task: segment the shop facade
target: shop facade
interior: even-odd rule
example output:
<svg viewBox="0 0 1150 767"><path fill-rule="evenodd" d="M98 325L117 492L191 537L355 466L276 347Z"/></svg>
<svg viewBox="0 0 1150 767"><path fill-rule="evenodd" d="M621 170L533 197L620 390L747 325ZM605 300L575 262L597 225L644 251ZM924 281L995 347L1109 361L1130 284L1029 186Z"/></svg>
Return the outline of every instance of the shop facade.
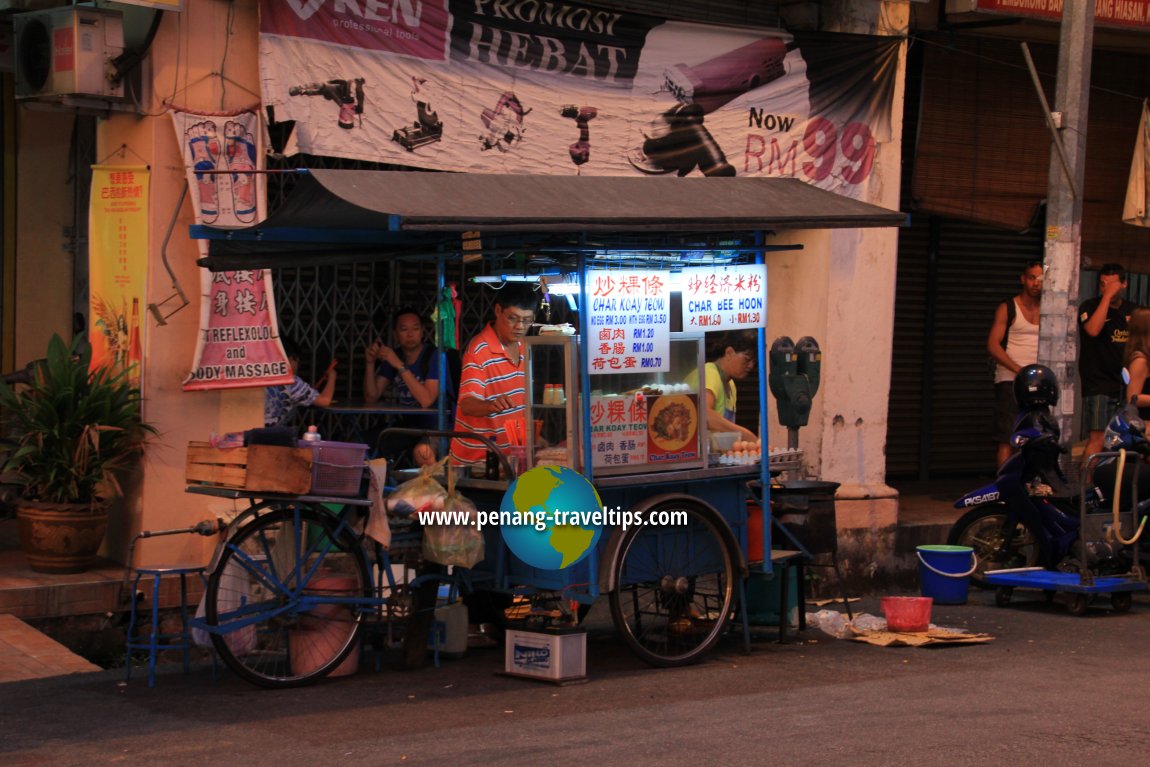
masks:
<svg viewBox="0 0 1150 767"><path fill-rule="evenodd" d="M72 284L82 258L61 248L61 232L77 209L79 178L66 151L80 122L91 119L95 138L88 161L97 164L145 164L150 172L146 304L157 307L162 324L149 312L144 340L145 415L162 433L148 451L139 476L122 502L125 510L109 534L106 553L115 560L126 557L129 538L139 530L185 526L205 517L230 515L231 508L183 493L186 443L260 424L263 388L184 391L201 327L202 290L199 245L186 234L197 221L185 197L189 175L168 112L174 106L220 114L260 106L259 17L255 0L226 7L189 0L179 13L167 12L148 51L145 84L136 109L78 116L82 109L35 110L12 100L5 105L11 127L9 162L18 199L12 201L10 262L16 268L5 282L6 366L15 367L37 357L52 331L68 335L83 282ZM869 549L854 554L860 563L879 561L891 551L897 504L893 491L883 483L898 231L893 228L808 228L775 226L770 241L801 247L769 255L768 342L777 336L816 337L824 353L822 384L800 442L810 473L842 482L838 502L840 527L859 530ZM892 128L877 157L863 202L889 210L898 209L901 91L905 43L895 43L892 76L897 87L881 118ZM906 32L907 5L862 3L856 12L822 26L835 32L895 37ZM210 542L176 537L159 541L138 555L150 561L207 558ZM365 277L363 271L382 267L357 266L349 279L388 284L396 302L406 281L421 279L407 267ZM349 294L338 271L318 276L307 266L294 279L296 286L329 283L324 296ZM339 356L360 354L357 337L340 338ZM770 444L785 444L785 431L771 419ZM476 267L460 258L458 277L467 278ZM152 11L140 11L135 27L146 27ZM313 295L317 307L327 300ZM333 127L338 114L331 103Z"/></svg>

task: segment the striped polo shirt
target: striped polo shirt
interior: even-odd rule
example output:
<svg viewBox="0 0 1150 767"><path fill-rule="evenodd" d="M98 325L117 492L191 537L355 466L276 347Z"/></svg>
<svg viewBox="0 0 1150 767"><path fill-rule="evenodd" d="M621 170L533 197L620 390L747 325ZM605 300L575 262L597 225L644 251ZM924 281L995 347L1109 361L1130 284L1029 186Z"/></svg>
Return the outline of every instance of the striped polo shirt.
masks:
<svg viewBox="0 0 1150 767"><path fill-rule="evenodd" d="M506 395L514 405L510 410L488 416L470 417L465 415L460 407L456 408L455 431L471 431L489 438L501 449L517 444L523 444L525 432L525 378L522 353L519 365L515 365L507 355L490 322L469 344L462 358L462 371L459 390L459 401L472 397L488 400L499 395ZM454 437L451 449L453 460L471 464L480 463L485 460L487 448L483 442ZM516 438L510 434L511 429L517 432Z"/></svg>

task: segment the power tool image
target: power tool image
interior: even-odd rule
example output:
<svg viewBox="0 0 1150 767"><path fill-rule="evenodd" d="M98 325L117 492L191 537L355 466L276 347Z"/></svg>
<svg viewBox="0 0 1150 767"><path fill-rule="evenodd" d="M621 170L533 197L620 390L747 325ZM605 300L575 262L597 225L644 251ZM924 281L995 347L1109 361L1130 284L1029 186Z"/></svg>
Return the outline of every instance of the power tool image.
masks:
<svg viewBox="0 0 1150 767"><path fill-rule="evenodd" d="M578 107L574 105L566 105L560 108L560 116L574 120L579 131L579 140L569 146L569 152L572 161L577 167L586 163L590 160L589 122L597 116L597 108L588 106Z"/></svg>
<svg viewBox="0 0 1150 767"><path fill-rule="evenodd" d="M364 77L353 79L335 79L320 83L311 83L289 87L289 96L320 96L337 104L338 108L337 122L340 128L349 130L356 127L356 115L362 121L365 97L364 90Z"/></svg>
<svg viewBox="0 0 1150 767"><path fill-rule="evenodd" d="M437 114L431 107L429 98L422 87L429 81L422 78L412 77L412 87L411 96L416 106L417 114L417 120L409 125L396 129L393 133L393 140L409 151L428 144L441 141L443 131L443 123L438 118Z"/></svg>
<svg viewBox="0 0 1150 767"><path fill-rule="evenodd" d="M479 136L482 149L487 150L494 148L506 153L510 147L522 139L525 130L524 119L532 110L524 108L520 100L514 93L504 92L500 97L494 109L482 109L481 120L486 129L485 133Z"/></svg>
<svg viewBox="0 0 1150 767"><path fill-rule="evenodd" d="M736 176L736 169L728 163L722 150L704 125L704 108L698 104L680 104L669 109L653 121L650 132L644 134L644 142L627 157L631 165L641 172L651 175L661 175L674 172L681 176L686 176L697 168L706 176Z"/></svg>

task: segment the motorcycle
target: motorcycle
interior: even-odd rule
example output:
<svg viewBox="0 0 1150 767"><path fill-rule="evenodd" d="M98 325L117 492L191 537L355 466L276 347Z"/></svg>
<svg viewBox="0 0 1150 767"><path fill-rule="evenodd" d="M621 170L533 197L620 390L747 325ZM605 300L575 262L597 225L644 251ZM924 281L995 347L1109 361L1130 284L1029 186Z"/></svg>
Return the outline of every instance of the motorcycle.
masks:
<svg viewBox="0 0 1150 767"><path fill-rule="evenodd" d="M1142 527L1130 538L1123 538L1119 516L1137 507L1137 519L1150 510L1150 466L1140 471L1139 460L1118 460L1111 454L1096 463L1092 480L1080 489L1086 499L1065 493L1066 479L1058 463L1065 450L1059 443L1060 431L1049 411L1058 396L1025 399L1016 380L1016 399L1025 405L1014 426L1010 442L1017 451L999 467L995 481L961 496L953 506L967 510L950 529L947 544L972 547L979 561L970 582L985 589L984 573L989 570L1037 567L1076 573L1083 563L1098 576L1128 572L1134 565L1128 545L1138 540ZM1110 421L1103 440L1106 452L1126 451L1140 458L1150 457L1150 442L1146 436L1144 422L1132 406L1123 406ZM1086 504L1086 530L1081 529L1081 503ZM1033 366L1029 366L1019 373L1019 379Z"/></svg>

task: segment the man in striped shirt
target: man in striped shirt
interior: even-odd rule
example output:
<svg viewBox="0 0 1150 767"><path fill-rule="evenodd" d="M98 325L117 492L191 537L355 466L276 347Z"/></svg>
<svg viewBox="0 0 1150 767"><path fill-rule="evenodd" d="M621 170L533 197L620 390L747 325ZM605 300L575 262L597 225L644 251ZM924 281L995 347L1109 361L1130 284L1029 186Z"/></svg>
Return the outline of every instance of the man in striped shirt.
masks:
<svg viewBox="0 0 1150 767"><path fill-rule="evenodd" d="M533 322L537 300L531 283L511 282L504 285L497 293L493 320L471 340L462 358L462 371L456 413L455 430L474 432L490 439L501 449L525 444L526 422L525 405L526 395L522 340ZM482 464L486 458L487 446L481 441L455 437L452 442L451 452L454 460L471 465Z"/></svg>

